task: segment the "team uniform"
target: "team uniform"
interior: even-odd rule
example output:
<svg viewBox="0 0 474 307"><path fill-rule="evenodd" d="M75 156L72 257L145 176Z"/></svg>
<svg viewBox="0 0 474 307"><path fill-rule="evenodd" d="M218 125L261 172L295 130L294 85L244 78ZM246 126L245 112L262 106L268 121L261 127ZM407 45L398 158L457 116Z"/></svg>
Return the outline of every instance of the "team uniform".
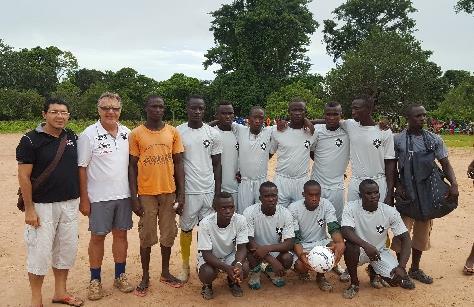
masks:
<svg viewBox="0 0 474 307"><path fill-rule="evenodd" d="M248 224L248 236L253 237L256 243L261 246L266 245L278 244L282 242L286 239L293 238L294 236L294 228L292 215L287 208L277 205L274 215L268 216L263 213L261 209L261 203L257 203L245 209L244 214ZM279 252L270 252L270 256L277 257Z"/></svg>
<svg viewBox="0 0 474 307"><path fill-rule="evenodd" d="M268 164L272 131L270 127L264 127L258 135L251 133L249 127L233 123L232 128L237 138L239 148L238 163L238 167L241 177L241 181L238 188L238 201L237 212L242 214L246 208L258 202L259 198L259 189L261 184L267 180Z"/></svg>
<svg viewBox="0 0 474 307"><path fill-rule="evenodd" d="M248 237L247 222L244 216L236 213L232 216L231 220L228 226L224 228L220 228L217 223L217 213L213 213L205 218L200 222L200 228L198 234L198 245L197 268L198 270L205 262L201 251L206 250L211 250L212 254L228 265L232 265L235 260L237 245L241 244L245 244L249 242Z"/></svg>
<svg viewBox="0 0 474 307"><path fill-rule="evenodd" d="M105 235L110 232L113 228L124 230L129 230L133 227L129 184L128 179L129 149L129 139L128 141L130 130L126 127L117 123L117 135L114 137L104 129L99 121L84 130L80 136L78 142L78 166L86 168L87 178L87 190L91 208L89 219L89 229L93 234L100 235Z"/></svg>
<svg viewBox="0 0 474 307"><path fill-rule="evenodd" d="M384 277L389 278L393 269L398 266L398 261L386 246L386 242L388 230L390 228L394 237L406 233L407 229L396 209L381 202L378 203L378 207L376 211L370 212L363 209L362 204L362 199L349 202L344 209L341 227L348 226L354 228L356 235L376 248L380 254L380 260L376 261L371 261L363 249L364 248L360 248L359 265L370 263L376 273Z"/></svg>
<svg viewBox="0 0 474 307"><path fill-rule="evenodd" d="M226 131L220 130L216 125L215 129L220 133L222 141L222 152L221 156L222 174L222 180L221 191L227 192L231 194L234 202L236 208L238 204L238 187L239 185L236 179L236 175L238 168L239 144L235 135L232 130Z"/></svg>
<svg viewBox="0 0 474 307"><path fill-rule="evenodd" d="M222 141L219 132L215 129L206 124L197 129L190 128L186 122L176 127L181 136L184 147L184 151L183 160L185 176L185 204L183 212L180 218L180 228L184 231L192 230L197 223L205 217L213 212L212 205L215 185L211 155L222 154Z"/></svg>
<svg viewBox="0 0 474 307"><path fill-rule="evenodd" d="M359 184L365 179L371 179L377 182L379 187L380 201L384 201L387 191L387 185L385 175L385 164L384 160L389 159L395 159L394 144L393 135L391 130L382 130L377 126L363 126L358 122L352 119L341 121L341 127L348 133L350 142L350 157L352 172L351 179L349 185L347 199L351 201L359 199Z"/></svg>
<svg viewBox="0 0 474 307"><path fill-rule="evenodd" d="M274 181L278 188L278 204L285 207L289 207L289 204L302 198L303 186L308 179L308 172L310 160L310 151L314 136L310 135L303 129L294 129L289 127L281 132L274 127L272 131L272 136L270 153L277 154L277 163Z"/></svg>
<svg viewBox="0 0 474 307"><path fill-rule="evenodd" d="M325 198L331 202L335 209L337 220L340 224L341 221L344 203L344 174L348 166L350 151L349 137L346 131L339 127L339 128L333 131L327 129L325 124L314 125L315 129L314 134L315 138L311 149L314 153L314 161L311 175L311 179L316 180L321 186L321 198Z"/></svg>
<svg viewBox="0 0 474 307"><path fill-rule="evenodd" d="M288 208L292 215L293 219L295 232L300 231L301 236L301 240L300 244L302 245L304 252L309 252L316 246L326 246L332 241L327 232L327 223L337 222L334 208L330 201L321 197L318 207L315 210L311 211L307 209L304 203L304 198L291 204ZM294 263L299 258L294 253Z"/></svg>

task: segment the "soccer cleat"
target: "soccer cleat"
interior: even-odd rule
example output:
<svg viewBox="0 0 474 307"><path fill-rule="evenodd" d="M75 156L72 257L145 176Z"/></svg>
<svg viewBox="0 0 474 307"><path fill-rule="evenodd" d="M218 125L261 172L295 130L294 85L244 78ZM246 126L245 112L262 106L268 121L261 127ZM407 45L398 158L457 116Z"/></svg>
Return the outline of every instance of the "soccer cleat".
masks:
<svg viewBox="0 0 474 307"><path fill-rule="evenodd" d="M102 298L103 298L104 294L101 283L98 279L93 279L92 281L91 279L88 289L88 299L92 301L99 300Z"/></svg>
<svg viewBox="0 0 474 307"><path fill-rule="evenodd" d="M114 287L118 289L120 291L124 293L128 293L133 291L135 289L128 281L125 273L121 273L119 277L114 280Z"/></svg>
<svg viewBox="0 0 474 307"><path fill-rule="evenodd" d="M260 271L257 272L251 271L249 275L249 279L248 284L250 289L257 290L261 288L260 277Z"/></svg>
<svg viewBox="0 0 474 307"><path fill-rule="evenodd" d="M189 279L190 271L190 267L188 266L183 265L182 270L183 271L179 274L178 279L182 281L183 283L187 283Z"/></svg>

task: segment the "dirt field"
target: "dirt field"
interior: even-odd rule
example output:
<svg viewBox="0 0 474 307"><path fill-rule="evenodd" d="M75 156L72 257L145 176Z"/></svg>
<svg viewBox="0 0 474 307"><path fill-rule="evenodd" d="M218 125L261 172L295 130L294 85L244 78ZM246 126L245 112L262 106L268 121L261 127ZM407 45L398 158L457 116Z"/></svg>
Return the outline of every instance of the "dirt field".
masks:
<svg viewBox="0 0 474 307"><path fill-rule="evenodd" d="M466 172L467 166L474 157L474 148L463 148L448 151L458 179L460 194L460 204L458 209L444 219L436 220L432 234L432 249L424 254L421 267L435 279L432 285L416 284L417 288L412 291L395 288L377 290L370 288L364 269L360 267L361 287L359 296L351 301L343 299L341 294L346 285L336 280L335 275L329 274L329 279L336 285L333 293L322 293L313 281L304 283L296 279L295 273L289 273L286 286L278 290L267 279L263 278L262 290L252 291L245 286L243 298L233 298L225 285L223 275L214 285L215 299L209 302L213 305L242 305L276 306L293 304L298 305L317 305L321 306L347 304L358 306L405 306L409 305L428 306L474 306L474 276L470 277L464 276L461 271L474 239L473 214L474 192L472 181L467 179ZM0 214L0 266L3 278L0 280L1 306L27 306L30 294L25 267L25 248L23 239L24 217L16 208L17 172L15 157L15 148L20 137L19 134L2 134L0 138L0 194L4 208ZM153 249L151 268L151 286L148 296L140 298L130 294L125 295L112 288L113 280L113 260L111 256L111 241L109 237L106 241L106 250L102 273L103 286L109 295L98 302L85 301L88 306L141 306L158 305L189 306L208 305L200 296L200 282L193 270L189 283L184 288L174 289L159 282L161 264L158 247ZM80 221L80 245L75 267L70 271L69 286L70 292L86 299L89 278L89 271L87 249L89 236L87 219L81 216ZM138 234L135 226L129 233L129 251L127 270L131 282L139 283L141 269L139 255ZM43 294L45 306L50 305L54 285L51 271L45 279ZM179 243L174 245L170 270L177 275L180 267ZM193 252L192 260L194 265L196 252ZM134 216L134 226L138 221Z"/></svg>

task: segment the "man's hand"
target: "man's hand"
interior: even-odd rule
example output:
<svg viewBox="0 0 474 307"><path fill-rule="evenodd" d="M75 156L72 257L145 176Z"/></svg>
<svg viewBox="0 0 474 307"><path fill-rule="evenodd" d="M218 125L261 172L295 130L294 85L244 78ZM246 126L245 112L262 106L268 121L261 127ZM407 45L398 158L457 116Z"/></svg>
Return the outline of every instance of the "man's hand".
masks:
<svg viewBox="0 0 474 307"><path fill-rule="evenodd" d="M266 246L258 246L257 248L250 252L253 252L253 256L257 258L258 259L262 259L270 252L264 247Z"/></svg>
<svg viewBox="0 0 474 307"><path fill-rule="evenodd" d="M405 269L399 266L397 266L391 271L392 281L398 284L399 282L400 284L401 280L407 276L407 273Z"/></svg>
<svg viewBox="0 0 474 307"><path fill-rule="evenodd" d="M284 119L276 119L277 129L277 131L282 132L286 130L288 126L288 122Z"/></svg>
<svg viewBox="0 0 474 307"><path fill-rule="evenodd" d="M144 211L143 212L143 207L140 202L138 198L132 201L132 210L137 216L141 217L143 215Z"/></svg>
<svg viewBox="0 0 474 307"><path fill-rule="evenodd" d="M314 270L309 263L308 256L307 258L308 254L307 252L303 252L302 254L298 256L298 259L302 262L306 269L308 269L310 271L314 271Z"/></svg>
<svg viewBox="0 0 474 307"><path fill-rule="evenodd" d="M387 118L383 118L379 121L378 125L380 130L386 130L390 129L390 123Z"/></svg>
<svg viewBox="0 0 474 307"><path fill-rule="evenodd" d="M88 216L90 215L91 205L89 200L88 197L81 197L80 200L79 206L79 210L83 216Z"/></svg>
<svg viewBox="0 0 474 307"><path fill-rule="evenodd" d="M240 263L236 263L233 267L233 277L230 278L237 284L240 285L240 284L243 280L243 269L241 264Z"/></svg>
<svg viewBox="0 0 474 307"><path fill-rule="evenodd" d="M239 170L235 175L235 179L236 179L238 183L241 183L241 174Z"/></svg>
<svg viewBox="0 0 474 307"><path fill-rule="evenodd" d="M176 201L178 204L177 208L175 210L178 215L181 215L183 212L184 207L185 203L185 198L184 193L178 192L177 191Z"/></svg>
<svg viewBox="0 0 474 307"><path fill-rule="evenodd" d="M393 207L394 202L394 198L393 193L389 192L391 193L387 193L385 199L384 198L384 203L388 205Z"/></svg>
<svg viewBox="0 0 474 307"><path fill-rule="evenodd" d="M304 120L304 124L303 122L305 132L306 132L311 135L313 135L315 130L314 127L314 126L309 119L305 117Z"/></svg>
<svg viewBox="0 0 474 307"><path fill-rule="evenodd" d="M334 265L337 265L339 262L344 253L345 249L345 243L343 242L335 242L337 243L333 243L329 248L334 252L335 256L335 261Z"/></svg>
<svg viewBox="0 0 474 307"><path fill-rule="evenodd" d="M37 228L40 226L40 222L39 217L38 217L34 208L28 209L29 208L25 209L25 223L34 227Z"/></svg>
<svg viewBox="0 0 474 307"><path fill-rule="evenodd" d="M395 191L395 195L401 198L402 200L406 200L407 199L407 195L405 187L402 184L398 184L396 187Z"/></svg>
<svg viewBox="0 0 474 307"><path fill-rule="evenodd" d="M271 259L266 260L268 261L268 262L271 266L273 271L277 276L281 277L285 275L286 273L285 269L283 266L276 258L272 257L266 257Z"/></svg>
<svg viewBox="0 0 474 307"><path fill-rule="evenodd" d="M363 248L368 257L369 257L370 261L376 261L380 260L380 254L376 248L373 245L367 244L368 245L363 247Z"/></svg>
<svg viewBox="0 0 474 307"><path fill-rule="evenodd" d="M457 203L458 202L458 198L459 194L458 187L457 185L450 185L448 192L446 196L446 200L448 201L452 201Z"/></svg>

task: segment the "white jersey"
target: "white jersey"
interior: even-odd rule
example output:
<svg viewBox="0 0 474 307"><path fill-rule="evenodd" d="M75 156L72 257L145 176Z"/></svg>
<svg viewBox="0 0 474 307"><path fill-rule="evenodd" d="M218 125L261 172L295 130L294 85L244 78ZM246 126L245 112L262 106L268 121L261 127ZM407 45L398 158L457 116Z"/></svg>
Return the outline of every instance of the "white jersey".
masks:
<svg viewBox="0 0 474 307"><path fill-rule="evenodd" d="M238 168L243 179L258 179L267 177L269 156L272 131L271 127L264 127L258 135L251 133L249 127L233 123L232 128L236 135L239 146Z"/></svg>
<svg viewBox="0 0 474 307"><path fill-rule="evenodd" d="M299 178L307 175L310 163L310 149L313 142L314 136L309 134L302 129L295 129L288 127L282 132L278 131L274 125L272 128L272 136L270 153L277 153L277 160L276 173L286 177Z"/></svg>
<svg viewBox="0 0 474 307"><path fill-rule="evenodd" d="M378 125L372 126L361 126L360 123L352 119L341 121L341 127L348 132L350 143L350 157L352 169L352 176L359 178L376 178L385 175L385 159L395 159L394 144L393 134L391 130L381 130Z"/></svg>
<svg viewBox="0 0 474 307"><path fill-rule="evenodd" d="M354 201L348 202L343 211L342 224L341 226L348 226L354 228L357 235L363 240L374 246L375 248L379 250L385 247L386 243L388 229L390 228L394 236L397 236L407 231L407 229L399 213L396 209L381 202L378 203L378 207L376 211L370 212L363 209L362 204L362 200L360 199Z"/></svg>
<svg viewBox="0 0 474 307"><path fill-rule="evenodd" d="M216 130L220 133L222 141L222 152L221 156L222 174L222 185L221 190L227 192L232 193L236 193L238 190L238 183L235 177L238 170L238 165L239 145L236 137L232 130L226 131L220 130L216 125Z"/></svg>
<svg viewBox="0 0 474 307"><path fill-rule="evenodd" d="M245 244L249 242L248 237L247 222L244 216L234 213L228 226L224 228L220 228L217 224L217 213L213 213L206 217L200 222L198 236L198 243L197 247L198 251L205 250L211 250L213 255L219 258L224 258L236 251L237 245L241 244Z"/></svg>
<svg viewBox="0 0 474 307"><path fill-rule="evenodd" d="M344 174L348 165L350 152L349 139L347 132L341 128L339 128L333 131L327 129L325 125L319 124L314 126L315 128L314 136L315 136L311 151L314 151L314 161L312 169L311 179L313 179L320 183L323 189L329 189L333 190L338 189L344 189Z"/></svg>
<svg viewBox="0 0 474 307"><path fill-rule="evenodd" d="M334 208L330 201L320 197L320 202L318 206L315 210L311 211L307 209L304 203L304 198L291 204L288 208L293 216L294 224L294 230L301 232L302 239L301 243L305 249L305 245L314 245L314 243L322 240L329 239L327 231L327 224L333 222L337 222Z"/></svg>
<svg viewBox="0 0 474 307"><path fill-rule="evenodd" d="M249 237L253 237L258 245L268 245L281 243L286 239L294 237L294 231L292 215L287 208L277 205L276 210L274 215L268 216L263 213L261 209L261 203L257 203L245 209L244 214L247 220L248 226L248 233Z"/></svg>
<svg viewBox="0 0 474 307"><path fill-rule="evenodd" d="M222 154L222 141L219 132L215 129L205 124L201 127L197 129L190 128L186 122L176 127L181 136L184 147L183 159L185 176L185 194L198 194L214 192L215 183L211 155Z"/></svg>
<svg viewBox="0 0 474 307"><path fill-rule="evenodd" d="M130 131L127 127L118 124L118 131L116 137L114 137L104 129L99 121L89 126L83 131L78 140L78 166L87 168L87 189L90 202L96 202L122 199L130 197L130 192L128 178L129 152L129 145L128 138Z"/></svg>

